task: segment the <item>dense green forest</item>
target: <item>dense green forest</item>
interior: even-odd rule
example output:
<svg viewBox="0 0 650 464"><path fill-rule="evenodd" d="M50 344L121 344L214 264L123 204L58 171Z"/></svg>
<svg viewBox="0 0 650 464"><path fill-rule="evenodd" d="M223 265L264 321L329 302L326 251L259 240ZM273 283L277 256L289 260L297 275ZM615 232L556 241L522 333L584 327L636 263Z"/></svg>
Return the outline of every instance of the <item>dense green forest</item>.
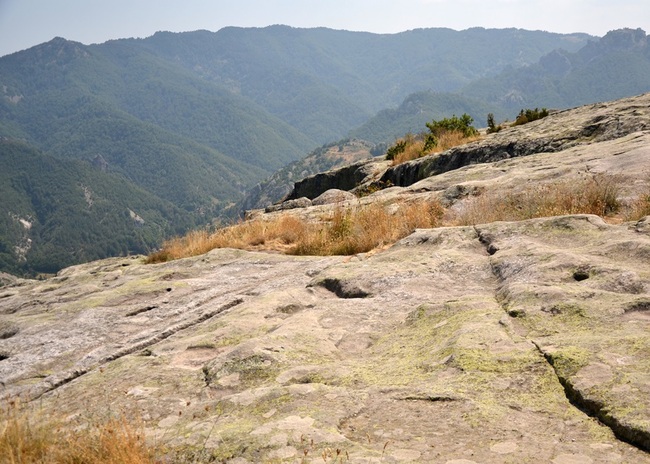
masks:
<svg viewBox="0 0 650 464"><path fill-rule="evenodd" d="M261 104L274 114L286 114L295 119L305 112L300 108L316 108L331 121L330 111L338 112L351 101L353 106L345 112L356 115L354 108L358 106L368 117L380 110L397 104L411 93L427 89L440 92L454 91L478 78L494 75L509 66L518 67L534 63L543 55L558 48L576 52L591 38L584 34L552 34L547 32L516 29L492 29L474 28L462 31L443 28L419 29L396 34L374 34L362 32L336 31L324 28L303 29L277 25L265 28L226 28L214 33L203 31L177 34L162 32L139 42L157 54L177 61L189 69L198 70L208 79L228 84L242 94ZM337 106L315 107L308 102L317 86L329 102L335 102ZM346 132L356 124L348 120L342 129ZM294 95L288 101L283 95Z"/></svg>
<svg viewBox="0 0 650 464"><path fill-rule="evenodd" d="M280 185L275 181L258 184L280 168L291 165L273 178L288 181L317 167L328 168L347 158L320 159L316 148L344 145L331 140L351 140L376 155L397 136L421 128L428 121L455 114L470 114L479 124L492 112L500 119L513 118L523 106L558 108L648 91L648 46L644 31L619 30L600 40L584 34L557 34L516 29L420 29L394 35L274 26L265 28L226 28L216 32L158 33L146 39L122 39L89 46L59 38L0 59L0 165L2 197L0 224L0 269L18 273L52 272L72 263L119 254L136 253L156 247L163 238L212 221L247 203L244 194L251 189L259 193L265 185ZM309 160L296 162L310 152Z"/></svg>
<svg viewBox="0 0 650 464"><path fill-rule="evenodd" d="M180 233L195 224L193 215L143 190L122 176L101 172L101 168L85 162L73 160L58 160L20 142L5 139L0 141L2 164L0 171L0 227L0 269L13 273L30 275L55 272L68 265L104 257L132 253L145 253L155 248L164 237Z"/></svg>

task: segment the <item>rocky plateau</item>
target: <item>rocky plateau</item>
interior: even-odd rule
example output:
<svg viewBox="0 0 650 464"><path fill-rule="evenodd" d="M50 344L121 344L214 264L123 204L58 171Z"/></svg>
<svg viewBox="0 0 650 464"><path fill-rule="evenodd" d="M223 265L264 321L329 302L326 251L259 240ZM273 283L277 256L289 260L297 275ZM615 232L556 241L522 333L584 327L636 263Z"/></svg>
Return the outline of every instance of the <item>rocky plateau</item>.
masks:
<svg viewBox="0 0 650 464"><path fill-rule="evenodd" d="M0 391L5 398L18 396L52 414L63 415L72 426L90 418L119 412L141 419L150 438L228 463L286 462L421 463L465 464L482 463L650 463L650 219L610 223L595 215L576 215L419 230L384 250L352 256L303 257L225 249L162 264L144 264L141 255L110 259L69 267L48 280L32 281L3 276L0 291ZM393 185L363 197L328 192L339 204L406 201L429 196L442 199L449 208L462 208L468 197L486 191L507 191L572 175L611 174L620 179L623 200L648 188L650 176L650 94L556 112L544 119L493 134L471 144L395 167L375 159L299 181L287 200L295 202L253 215L299 214L315 217L333 203L315 200L332 189L356 191L365 185Z"/></svg>

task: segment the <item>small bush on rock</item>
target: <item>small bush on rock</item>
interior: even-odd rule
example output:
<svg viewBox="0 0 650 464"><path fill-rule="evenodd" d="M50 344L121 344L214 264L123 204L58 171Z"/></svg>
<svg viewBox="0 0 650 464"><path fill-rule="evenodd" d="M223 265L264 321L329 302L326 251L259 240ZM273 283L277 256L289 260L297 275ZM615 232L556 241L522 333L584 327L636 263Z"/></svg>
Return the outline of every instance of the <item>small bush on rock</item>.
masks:
<svg viewBox="0 0 650 464"><path fill-rule="evenodd" d="M473 127L473 119L468 114L464 114L460 117L454 115L450 118L445 118L439 121L434 120L430 123L426 123L427 128L429 128L431 135L438 137L447 132L458 132L462 133L464 137L468 138L478 135L478 130Z"/></svg>
<svg viewBox="0 0 650 464"><path fill-rule="evenodd" d="M629 203L625 211L625 219L629 221L636 221L646 216L650 216L650 185L646 190L639 195L639 197Z"/></svg>
<svg viewBox="0 0 650 464"><path fill-rule="evenodd" d="M548 109L544 108L540 109L536 108L534 109L522 109L513 124L513 126L522 125L536 120L541 119L549 115Z"/></svg>
<svg viewBox="0 0 650 464"><path fill-rule="evenodd" d="M403 138L397 140L394 145L389 148L386 153L386 158L393 161L393 166L419 158L432 153L441 152L453 147L475 140L479 137L479 131L472 126L473 120L469 115L464 114L460 117L454 115L450 118L445 118L439 121L434 120L425 124L430 132L423 132L417 135L408 134Z"/></svg>
<svg viewBox="0 0 650 464"><path fill-rule="evenodd" d="M487 116L487 134L496 133L502 130L504 128L500 125L496 125L494 118L494 114L490 112Z"/></svg>

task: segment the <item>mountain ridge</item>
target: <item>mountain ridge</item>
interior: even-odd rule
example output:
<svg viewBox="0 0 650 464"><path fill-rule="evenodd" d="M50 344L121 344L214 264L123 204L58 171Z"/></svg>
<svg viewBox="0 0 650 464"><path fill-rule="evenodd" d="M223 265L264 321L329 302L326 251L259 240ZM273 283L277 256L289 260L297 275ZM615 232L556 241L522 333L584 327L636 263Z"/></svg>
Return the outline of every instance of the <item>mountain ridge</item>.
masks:
<svg viewBox="0 0 650 464"><path fill-rule="evenodd" d="M53 157L91 161L101 155L109 172L117 173L164 202L171 202L188 212L185 228L220 220L251 188L278 169L322 145L346 138L371 138L374 143L395 136L395 130L411 126L417 120L406 110L394 117L384 111L359 137L349 133L388 101L396 101L411 88L419 90L423 87L449 88L476 77L494 73L507 66L533 62L560 44L575 51L591 37L583 34L565 35L515 29L501 30L474 29L466 31L424 29L393 35L358 34L338 31L274 27L255 30L233 27L222 32L160 33L145 39L120 39L101 44L85 45L59 38L37 47L0 58L0 136L24 141ZM478 106L469 99L449 101L435 93L414 102L428 115ZM488 104L473 110L478 113L492 109ZM401 116L405 118L401 124L390 123ZM360 43L347 43L359 36Z"/></svg>
<svg viewBox="0 0 650 464"><path fill-rule="evenodd" d="M517 69L510 70L492 79L480 79L462 89L465 96L476 98L488 98L492 101L499 102L507 110L512 112L524 107L566 108L599 101L608 101L648 91L647 73L650 68L650 51L645 30L628 28L611 31L597 41L590 40L584 47L574 52L553 51L542 57L538 63ZM626 69L624 78L618 71Z"/></svg>

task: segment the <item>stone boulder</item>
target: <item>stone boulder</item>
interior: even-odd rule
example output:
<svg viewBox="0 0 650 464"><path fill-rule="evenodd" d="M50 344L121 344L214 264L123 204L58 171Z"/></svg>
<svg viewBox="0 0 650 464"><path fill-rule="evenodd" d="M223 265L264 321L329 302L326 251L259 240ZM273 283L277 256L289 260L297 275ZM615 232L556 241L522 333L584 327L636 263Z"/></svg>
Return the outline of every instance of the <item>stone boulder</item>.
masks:
<svg viewBox="0 0 650 464"><path fill-rule="evenodd" d="M353 201L357 200L357 196L345 190L335 189L329 189L314 199L311 203L315 206L319 206L323 205L334 204Z"/></svg>
<svg viewBox="0 0 650 464"><path fill-rule="evenodd" d="M292 191L287 197L288 200L303 197L313 199L330 189L336 189L349 191L382 173L390 163L382 159L371 159L359 162L337 169L314 175L295 183Z"/></svg>
<svg viewBox="0 0 650 464"><path fill-rule="evenodd" d="M265 208L265 212L269 213L287 210L293 209L306 208L312 205L312 201L306 197L302 197L292 200L287 200L275 205L270 205Z"/></svg>

